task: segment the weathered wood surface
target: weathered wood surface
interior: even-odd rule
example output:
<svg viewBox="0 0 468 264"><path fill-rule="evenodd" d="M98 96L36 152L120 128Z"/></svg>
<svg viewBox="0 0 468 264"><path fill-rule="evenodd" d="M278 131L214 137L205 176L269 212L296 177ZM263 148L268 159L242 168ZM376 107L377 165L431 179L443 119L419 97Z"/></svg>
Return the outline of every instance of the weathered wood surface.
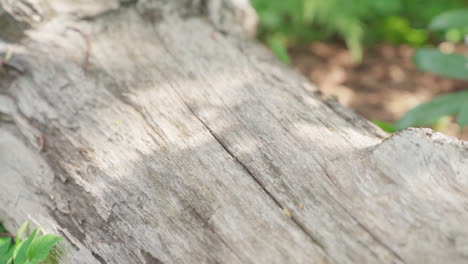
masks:
<svg viewBox="0 0 468 264"><path fill-rule="evenodd" d="M246 1L116 1L29 0L29 6L18 6L26 1L0 0L2 8L26 24L6 23L0 35L30 26L23 37L10 38L17 43L0 43L0 53L12 49L15 54L0 78L0 220L14 231L25 219L65 238L60 259L65 263L468 263L468 144L425 129L411 129L389 137L370 123L334 102L323 99L313 86L295 72L278 63L269 52L248 38L255 19ZM84 67L87 37L91 43L89 67ZM44 150L39 151L41 134L45 139Z"/></svg>

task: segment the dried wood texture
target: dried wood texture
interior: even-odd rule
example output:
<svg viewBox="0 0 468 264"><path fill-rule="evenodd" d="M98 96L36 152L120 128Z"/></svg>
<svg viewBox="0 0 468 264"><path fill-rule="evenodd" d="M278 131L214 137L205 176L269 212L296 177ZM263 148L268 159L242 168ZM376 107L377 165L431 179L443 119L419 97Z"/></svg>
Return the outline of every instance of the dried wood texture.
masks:
<svg viewBox="0 0 468 264"><path fill-rule="evenodd" d="M116 1L48 1L48 15L29 22L33 26L19 44L0 44L0 51L13 50L14 56L0 78L0 218L12 231L27 219L65 238L59 258L64 263L468 263L468 144L425 129L410 129L383 140L387 136L373 125L333 102L324 100L312 85L294 71L278 63L268 51L241 34L252 31L249 22L227 26L248 16L252 9L243 1L144 1L120 3ZM2 0L5 10L15 10L13 2ZM89 66L83 66L88 53Z"/></svg>

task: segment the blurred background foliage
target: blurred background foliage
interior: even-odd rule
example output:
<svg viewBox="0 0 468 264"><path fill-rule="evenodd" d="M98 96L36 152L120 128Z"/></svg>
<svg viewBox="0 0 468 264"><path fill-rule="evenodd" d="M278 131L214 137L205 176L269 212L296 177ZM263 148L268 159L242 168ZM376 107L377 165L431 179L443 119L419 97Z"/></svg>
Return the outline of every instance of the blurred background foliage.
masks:
<svg viewBox="0 0 468 264"><path fill-rule="evenodd" d="M280 60L288 64L292 62L288 51L292 48L305 44L314 42L339 43L345 44L355 64L361 63L366 48L385 43L393 47L406 46L414 48L413 63L420 71L434 74L442 77L468 81L468 59L466 55L449 52L450 54L434 47L441 43L458 43L464 41L468 43L468 8L468 0L250 0L260 16L258 37L267 44ZM461 91L457 87L453 93L441 95L407 110L406 114L391 122L375 121L385 131L392 132L412 126L429 126L444 131L449 117L455 117L461 133L464 127L468 125L468 86Z"/></svg>
<svg viewBox="0 0 468 264"><path fill-rule="evenodd" d="M343 40L357 62L361 60L363 51L363 45L370 45L385 42L393 44L406 44L416 47L422 46L428 43L445 39L455 42L461 41L467 29L451 29L441 33L431 34L426 28L432 18L441 13L448 10L465 7L468 2L464 0L331 0L250 0L260 16L259 37L266 42L283 62L290 63L287 53L287 48L301 43L315 41L327 41L336 39Z"/></svg>

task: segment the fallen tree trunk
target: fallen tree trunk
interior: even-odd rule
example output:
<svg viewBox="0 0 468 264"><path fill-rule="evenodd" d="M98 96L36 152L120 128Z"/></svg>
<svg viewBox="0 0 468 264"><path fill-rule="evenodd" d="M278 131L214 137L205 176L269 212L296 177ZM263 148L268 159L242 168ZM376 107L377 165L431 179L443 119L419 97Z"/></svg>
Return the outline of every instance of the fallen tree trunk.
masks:
<svg viewBox="0 0 468 264"><path fill-rule="evenodd" d="M255 17L246 1L235 0L185 1L87 1L83 0L15 1L1 0L3 26L0 37L10 41L1 44L0 52L13 54L0 75L0 220L12 231L27 219L65 238L59 258L64 263L464 263L468 260L468 150L466 143L423 129L410 129L390 137L368 122L332 101L326 100L300 75L277 62L270 53L248 37L253 31Z"/></svg>

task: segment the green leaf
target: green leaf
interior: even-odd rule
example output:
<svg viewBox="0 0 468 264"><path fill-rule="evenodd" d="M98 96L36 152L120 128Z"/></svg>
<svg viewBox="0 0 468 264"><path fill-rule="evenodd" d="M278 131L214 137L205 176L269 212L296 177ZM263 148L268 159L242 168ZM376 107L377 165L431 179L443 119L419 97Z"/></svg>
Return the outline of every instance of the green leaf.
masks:
<svg viewBox="0 0 468 264"><path fill-rule="evenodd" d="M430 48L422 48L418 49L413 58L416 65L420 70L437 74L442 76L447 77L463 80L468 80L468 59L462 55L454 54L445 54L436 49Z"/></svg>
<svg viewBox="0 0 468 264"><path fill-rule="evenodd" d="M270 48L277 57L279 59L284 63L286 64L290 64L291 62L291 60L287 50L285 46L282 41L275 37L271 37L268 41L268 44Z"/></svg>
<svg viewBox="0 0 468 264"><path fill-rule="evenodd" d="M49 234L42 236L37 239L33 242L29 248L28 255L29 260L32 264L36 263L41 262L46 259L49 254L50 251L54 245L63 239L54 235L50 234Z"/></svg>
<svg viewBox="0 0 468 264"><path fill-rule="evenodd" d="M373 123L378 126L383 130L387 132L392 133L396 132L398 130L393 126L395 125L386 122L375 120L374 119Z"/></svg>
<svg viewBox="0 0 468 264"><path fill-rule="evenodd" d="M29 236L16 247L13 254L14 264L25 264L27 260L28 254L28 248L35 238L40 228L36 228Z"/></svg>
<svg viewBox="0 0 468 264"><path fill-rule="evenodd" d="M454 28L464 27L468 26L468 9L457 9L459 10L454 10L442 13L442 14L438 16L433 19L429 26L429 29L434 30L442 30Z"/></svg>
<svg viewBox="0 0 468 264"><path fill-rule="evenodd" d="M464 110L468 104L468 91L462 91L437 97L431 101L420 105L407 112L404 117L395 124L395 128L399 130L402 129L413 126L424 126L431 125L438 121L441 117L458 114L462 117L460 124L466 124L466 110Z"/></svg>
<svg viewBox="0 0 468 264"><path fill-rule="evenodd" d="M435 131L444 133L447 131L451 121L451 117L449 116L444 116L435 122L432 126L432 127Z"/></svg>
<svg viewBox="0 0 468 264"><path fill-rule="evenodd" d="M360 36L356 36L352 35L347 37L346 36L345 41L347 46L350 51L353 58L356 63L361 63L363 56L363 48L361 42Z"/></svg>
<svg viewBox="0 0 468 264"><path fill-rule="evenodd" d="M9 249L11 245L11 238L9 237L4 237L0 238L0 256L4 255Z"/></svg>
<svg viewBox="0 0 468 264"><path fill-rule="evenodd" d="M18 230L16 238L16 244L19 244L22 240L22 236L23 234L26 230L29 224L29 223L27 220Z"/></svg>
<svg viewBox="0 0 468 264"><path fill-rule="evenodd" d="M12 258L11 258L13 254L15 246L11 247L10 248L6 253L7 254L4 254L0 255L0 264L7 264L12 262Z"/></svg>
<svg viewBox="0 0 468 264"><path fill-rule="evenodd" d="M0 264L6 264L8 260L11 256L12 251L11 242L12 242L10 237L4 237L0 238Z"/></svg>
<svg viewBox="0 0 468 264"><path fill-rule="evenodd" d="M462 106L462 108L458 114L457 121L457 123L460 127L462 130L467 124L468 126L468 102Z"/></svg>

